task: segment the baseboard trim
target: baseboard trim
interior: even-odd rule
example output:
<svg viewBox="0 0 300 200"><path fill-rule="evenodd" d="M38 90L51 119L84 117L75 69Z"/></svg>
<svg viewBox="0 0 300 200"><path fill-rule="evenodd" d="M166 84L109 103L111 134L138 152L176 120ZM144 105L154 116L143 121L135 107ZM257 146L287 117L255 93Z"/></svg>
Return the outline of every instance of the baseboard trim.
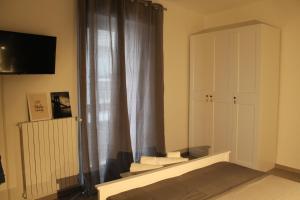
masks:
<svg viewBox="0 0 300 200"><path fill-rule="evenodd" d="M40 200L57 200L58 196L57 198L57 194L53 194L51 195L37 199Z"/></svg>
<svg viewBox="0 0 300 200"><path fill-rule="evenodd" d="M278 169L284 170L290 172L300 174L300 169L297 169L282 165L278 164L275 164L275 168Z"/></svg>

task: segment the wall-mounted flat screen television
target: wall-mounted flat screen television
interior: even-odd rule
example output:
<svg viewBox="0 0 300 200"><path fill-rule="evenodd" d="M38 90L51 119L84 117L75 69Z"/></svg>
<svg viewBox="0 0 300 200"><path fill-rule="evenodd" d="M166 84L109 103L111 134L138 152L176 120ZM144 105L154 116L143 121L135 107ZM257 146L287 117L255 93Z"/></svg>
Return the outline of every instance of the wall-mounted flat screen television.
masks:
<svg viewBox="0 0 300 200"><path fill-rule="evenodd" d="M55 64L56 42L56 37L13 32L0 30L0 74L55 74Z"/></svg>

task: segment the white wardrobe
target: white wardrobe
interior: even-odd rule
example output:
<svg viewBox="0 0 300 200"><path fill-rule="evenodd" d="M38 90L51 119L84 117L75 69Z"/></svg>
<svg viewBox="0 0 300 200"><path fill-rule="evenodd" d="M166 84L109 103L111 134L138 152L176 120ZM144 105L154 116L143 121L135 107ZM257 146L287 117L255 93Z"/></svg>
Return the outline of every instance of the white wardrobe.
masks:
<svg viewBox="0 0 300 200"><path fill-rule="evenodd" d="M190 87L189 122L189 147L211 146L210 153L216 153L231 150L231 161L241 165L260 170L265 171L272 169L276 161L277 145L278 110L279 82L280 42L280 31L276 28L262 23L254 22L249 24L213 29L190 36Z"/></svg>

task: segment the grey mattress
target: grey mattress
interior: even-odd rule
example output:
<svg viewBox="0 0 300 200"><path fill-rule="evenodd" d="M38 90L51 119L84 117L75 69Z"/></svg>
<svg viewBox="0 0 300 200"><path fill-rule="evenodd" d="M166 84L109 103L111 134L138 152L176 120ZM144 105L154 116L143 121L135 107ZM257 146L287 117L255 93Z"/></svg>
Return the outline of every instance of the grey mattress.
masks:
<svg viewBox="0 0 300 200"><path fill-rule="evenodd" d="M108 200L205 200L220 194L236 187L247 182L257 178L262 177L265 173L254 170L231 163L225 162L221 162L189 172L180 176L161 181L144 187L138 188L115 195L108 198Z"/></svg>

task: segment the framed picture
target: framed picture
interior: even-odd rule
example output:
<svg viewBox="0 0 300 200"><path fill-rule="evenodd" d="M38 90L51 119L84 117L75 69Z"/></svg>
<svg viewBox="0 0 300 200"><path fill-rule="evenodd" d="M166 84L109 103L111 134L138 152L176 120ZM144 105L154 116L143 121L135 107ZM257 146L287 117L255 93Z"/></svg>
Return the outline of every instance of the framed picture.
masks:
<svg viewBox="0 0 300 200"><path fill-rule="evenodd" d="M70 101L69 94L69 92L52 92L51 95L52 113L54 119L59 118L72 117Z"/></svg>
<svg viewBox="0 0 300 200"><path fill-rule="evenodd" d="M51 119L51 116L49 106L49 102L48 97L49 97L47 93L30 93L32 94L27 94L27 98L28 106L29 111L30 121L34 121L45 120Z"/></svg>

